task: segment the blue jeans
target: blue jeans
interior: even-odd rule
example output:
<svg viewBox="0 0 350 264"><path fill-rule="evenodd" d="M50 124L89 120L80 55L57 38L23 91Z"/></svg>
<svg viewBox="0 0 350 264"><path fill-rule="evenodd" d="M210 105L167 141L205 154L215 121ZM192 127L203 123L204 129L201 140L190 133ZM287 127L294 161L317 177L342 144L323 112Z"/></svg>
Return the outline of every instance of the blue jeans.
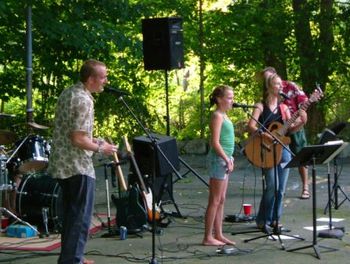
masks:
<svg viewBox="0 0 350 264"><path fill-rule="evenodd" d="M63 214L61 238L61 250L58 262L60 264L71 264L82 263L85 247L87 241L93 210L95 191L95 179L84 175L76 175L66 179L58 180L62 190L63 208Z"/></svg>
<svg viewBox="0 0 350 264"><path fill-rule="evenodd" d="M270 225L281 217L283 209L283 199L285 192L288 178L289 174L289 168L284 168L288 163L291 159L291 155L289 151L283 148L282 153L282 158L280 162L276 167L277 177L277 181L275 185L275 175L274 168L266 169L262 170L265 176L265 187L261 200L258 213L256 218L256 222L258 226L264 225ZM277 195L275 195L275 186L277 187ZM278 208L275 211L275 205Z"/></svg>

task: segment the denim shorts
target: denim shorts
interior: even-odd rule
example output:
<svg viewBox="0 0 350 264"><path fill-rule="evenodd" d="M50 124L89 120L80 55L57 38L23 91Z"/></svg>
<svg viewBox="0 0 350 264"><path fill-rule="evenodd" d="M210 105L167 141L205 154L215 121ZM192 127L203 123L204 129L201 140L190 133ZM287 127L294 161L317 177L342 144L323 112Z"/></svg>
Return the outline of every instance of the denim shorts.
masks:
<svg viewBox="0 0 350 264"><path fill-rule="evenodd" d="M221 180L225 180L228 174L228 169L225 160L220 157L216 156L217 157L210 157L207 162L208 166L209 177L214 179Z"/></svg>

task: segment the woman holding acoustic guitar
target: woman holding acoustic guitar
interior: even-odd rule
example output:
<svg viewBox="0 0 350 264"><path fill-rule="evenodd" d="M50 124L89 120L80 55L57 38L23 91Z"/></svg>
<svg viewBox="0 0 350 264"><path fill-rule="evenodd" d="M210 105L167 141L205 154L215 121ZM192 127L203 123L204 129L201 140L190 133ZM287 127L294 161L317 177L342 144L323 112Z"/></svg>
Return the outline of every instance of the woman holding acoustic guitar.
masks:
<svg viewBox="0 0 350 264"><path fill-rule="evenodd" d="M272 74L267 76L263 83L263 100L255 105L251 118L248 123L248 129L252 136L249 140L259 139L260 143L255 146L253 151L260 152L256 153L261 160L265 160L269 157L261 157L275 151L274 160L278 161L271 166L262 166L265 177L265 188L262 196L258 213L256 217L257 226L263 231L267 233L271 226L275 228L282 214L283 199L289 174L289 169L284 167L291 159L291 155L288 146L290 142L289 137L285 137L278 129L283 124L288 124L288 126L284 126L285 132L294 132L301 128L306 123L306 112L302 110L299 111L299 115L294 121L287 106L281 102L280 93L282 89L282 79L276 74ZM277 188L277 195L275 195L275 185ZM276 176L277 182L275 182L275 170L277 174ZM285 145L283 146L278 142L280 141ZM281 158L276 159L277 155ZM293 121L293 124L287 121ZM277 139L275 141L274 135ZM276 165L276 171L274 168ZM277 208L275 211L275 205Z"/></svg>
<svg viewBox="0 0 350 264"><path fill-rule="evenodd" d="M235 245L235 243L222 235L222 226L224 209L224 205L228 183L228 179L234 168L234 160L232 156L234 149L234 127L226 112L232 108L233 99L234 97L233 90L230 86L224 85L218 85L213 91L210 96L210 106L216 105L216 108L212 114L210 122L210 130L211 134L210 141L210 149L208 155L208 164L210 180L209 187L209 193L208 204L205 217L205 234L202 243L208 246L222 246L226 244Z"/></svg>

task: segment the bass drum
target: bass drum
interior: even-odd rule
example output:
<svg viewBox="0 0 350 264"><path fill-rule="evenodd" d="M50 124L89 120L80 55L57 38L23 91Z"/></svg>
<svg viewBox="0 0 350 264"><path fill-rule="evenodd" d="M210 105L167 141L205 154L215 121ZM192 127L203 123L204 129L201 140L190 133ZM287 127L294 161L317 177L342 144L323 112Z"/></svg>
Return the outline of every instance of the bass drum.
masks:
<svg viewBox="0 0 350 264"><path fill-rule="evenodd" d="M33 173L24 176L19 186L16 201L16 205L19 216L31 224L36 225L40 228L45 228L45 222L47 223L47 227L53 232L60 232L62 228L62 215L63 211L62 204L62 195L60 186L56 180L46 173Z"/></svg>

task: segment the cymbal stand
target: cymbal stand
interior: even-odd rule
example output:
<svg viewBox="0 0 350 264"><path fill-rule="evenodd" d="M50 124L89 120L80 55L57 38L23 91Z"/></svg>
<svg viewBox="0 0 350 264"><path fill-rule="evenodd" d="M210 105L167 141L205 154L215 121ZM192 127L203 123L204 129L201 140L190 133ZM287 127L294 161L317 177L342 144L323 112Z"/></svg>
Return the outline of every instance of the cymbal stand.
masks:
<svg viewBox="0 0 350 264"><path fill-rule="evenodd" d="M7 158L6 164L13 158L15 154L17 154L18 151L26 141L31 135L32 134L28 134L21 142L17 147L12 153L8 159Z"/></svg>

